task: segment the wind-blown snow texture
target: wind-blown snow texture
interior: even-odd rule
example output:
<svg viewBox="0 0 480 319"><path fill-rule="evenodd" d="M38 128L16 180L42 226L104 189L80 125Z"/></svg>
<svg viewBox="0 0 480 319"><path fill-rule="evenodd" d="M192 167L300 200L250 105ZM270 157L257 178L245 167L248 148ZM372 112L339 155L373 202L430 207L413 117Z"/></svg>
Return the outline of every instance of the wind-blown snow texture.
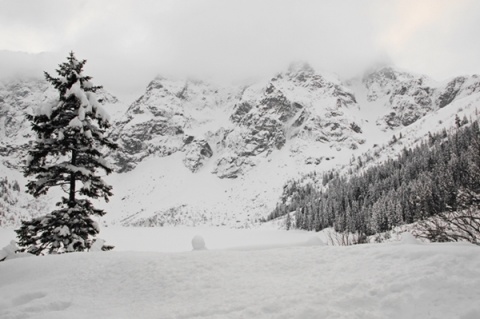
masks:
<svg viewBox="0 0 480 319"><path fill-rule="evenodd" d="M480 317L480 255L477 246L469 244L420 244L408 237L403 242L338 247L319 245L293 245L269 249L256 250L254 246L241 249L192 251L172 253L150 252L111 252L79 253L15 259L0 263L0 317L5 319L20 318L163 318L366 318L449 318L474 319ZM256 233L244 230L246 236L250 237ZM186 237L184 242L189 242L192 237Z"/></svg>

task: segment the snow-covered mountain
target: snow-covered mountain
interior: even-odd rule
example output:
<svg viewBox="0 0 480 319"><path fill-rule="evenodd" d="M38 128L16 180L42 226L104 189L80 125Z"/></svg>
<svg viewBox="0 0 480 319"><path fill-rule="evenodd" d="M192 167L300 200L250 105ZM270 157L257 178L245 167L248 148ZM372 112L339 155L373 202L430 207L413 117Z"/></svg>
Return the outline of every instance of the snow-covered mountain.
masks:
<svg viewBox="0 0 480 319"><path fill-rule="evenodd" d="M377 121L377 125L391 129L399 127L405 127L410 125L433 111L444 107L455 101L480 91L480 78L476 75L469 77L463 76L455 78L445 83L438 83L424 75L419 75L400 70L390 67L384 67L366 75L362 80L363 84L367 90L366 95L367 101L372 102L378 101L389 109L387 113L382 115Z"/></svg>
<svg viewBox="0 0 480 319"><path fill-rule="evenodd" d="M114 187L114 196L109 204L99 203L110 213L106 215L108 221L131 225L197 224L226 224L239 227L248 225L265 216L274 208L286 181L307 172L322 171L348 164L350 160L377 145L385 144L398 132L404 136L404 140L413 143L428 133L452 124L455 114L467 115L474 113L480 96L480 80L479 76L459 77L443 83L436 82L423 75L418 75L392 67L383 67L370 71L360 78L344 81L324 72L318 72L306 63L295 63L285 70L265 80L246 85L220 85L200 81L157 77L149 83L144 94L128 107L103 90L98 97L105 103L114 123L112 134L120 145L120 150L109 155L117 167L117 173L106 178ZM30 112L55 97L55 92L40 80L18 80L0 85L0 153L4 170L18 170L22 152L33 138L23 113ZM17 181L21 189L24 181L9 176L9 184ZM11 210L12 205L4 201L4 210Z"/></svg>
<svg viewBox="0 0 480 319"><path fill-rule="evenodd" d="M287 152L296 153L303 149L326 144L339 150L345 148L355 149L365 141L355 120L349 113L349 109L359 108L352 92L335 79L331 80L317 73L307 64L294 64L285 72L279 74L267 81L243 87L221 87L199 81L183 80L172 80L159 77L153 80L148 86L145 94L132 104L124 116L115 126L114 136L120 141L121 149L115 156L120 172L129 171L145 158L152 155L163 157L179 152L184 153L183 163L193 173L198 172L207 162L211 162L211 172L221 178L236 178L258 165L262 158L268 157L272 152L285 149ZM286 145L290 141L294 141L293 145Z"/></svg>

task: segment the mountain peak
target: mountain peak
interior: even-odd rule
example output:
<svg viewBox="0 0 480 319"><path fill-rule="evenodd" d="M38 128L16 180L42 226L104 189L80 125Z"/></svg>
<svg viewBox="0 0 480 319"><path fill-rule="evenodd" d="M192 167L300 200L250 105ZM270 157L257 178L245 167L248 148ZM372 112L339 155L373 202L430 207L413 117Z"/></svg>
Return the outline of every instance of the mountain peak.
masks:
<svg viewBox="0 0 480 319"><path fill-rule="evenodd" d="M307 73L311 74L315 73L315 71L313 67L308 63L304 61L297 61L291 63L288 68L288 73L293 73L291 74L303 72L301 73Z"/></svg>

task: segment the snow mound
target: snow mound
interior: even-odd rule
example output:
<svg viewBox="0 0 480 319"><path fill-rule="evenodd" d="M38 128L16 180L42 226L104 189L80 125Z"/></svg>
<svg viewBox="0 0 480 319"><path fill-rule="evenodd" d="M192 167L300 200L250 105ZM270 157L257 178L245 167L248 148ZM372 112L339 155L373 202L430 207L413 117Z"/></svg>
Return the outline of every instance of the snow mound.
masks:
<svg viewBox="0 0 480 319"><path fill-rule="evenodd" d="M312 236L307 240L305 244L308 246L324 246L326 245L324 241L320 238L317 236Z"/></svg>
<svg viewBox="0 0 480 319"><path fill-rule="evenodd" d="M404 232L401 236L401 243L404 244L422 244L409 232Z"/></svg>
<svg viewBox="0 0 480 319"><path fill-rule="evenodd" d="M27 253L16 253L16 252L19 248L14 240L12 240L9 244L2 249L0 251L0 261L8 260L17 258L28 257L34 256L34 255ZM0 283L1 285L1 280Z"/></svg>
<svg viewBox="0 0 480 319"><path fill-rule="evenodd" d="M91 252L95 252L102 251L102 248L105 243L105 240L98 238L92 245L89 251Z"/></svg>
<svg viewBox="0 0 480 319"><path fill-rule="evenodd" d="M196 235L192 240L192 244L193 250L206 250L205 241L203 237L199 235Z"/></svg>
<svg viewBox="0 0 480 319"><path fill-rule="evenodd" d="M14 255L15 253L18 249L18 247L15 241L12 240L10 243L1 250L0 251L0 261L4 259L7 259Z"/></svg>

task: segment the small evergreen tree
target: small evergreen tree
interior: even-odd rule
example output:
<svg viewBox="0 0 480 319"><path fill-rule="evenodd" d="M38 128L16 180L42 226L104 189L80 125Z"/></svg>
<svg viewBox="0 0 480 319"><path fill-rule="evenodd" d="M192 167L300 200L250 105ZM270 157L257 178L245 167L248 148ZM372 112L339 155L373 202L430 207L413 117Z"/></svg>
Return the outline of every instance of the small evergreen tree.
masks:
<svg viewBox="0 0 480 319"><path fill-rule="evenodd" d="M56 71L59 77L53 77L45 72L46 80L59 91L59 99L52 105L44 107L35 114L27 116L37 137L29 152L24 172L25 177L34 176L27 184L27 192L36 197L46 194L51 187L60 187L69 195L57 203L58 209L45 216L22 222L21 227L16 231L19 239L19 245L32 254L59 253L89 250L99 231L97 223L92 220L90 216L103 216L105 212L94 207L88 198L103 198L107 203L112 193L112 186L106 184L98 174L101 169L107 174L113 171L102 152L105 148L114 149L118 146L105 135L106 129L110 126L108 116L96 100L95 92L102 87L91 85L91 77L82 74L86 60L78 61L71 51L65 63L60 64ZM105 245L104 250L114 248Z"/></svg>
<svg viewBox="0 0 480 319"><path fill-rule="evenodd" d="M455 116L455 123L458 129L459 128L463 125L462 124L461 121L457 113Z"/></svg>
<svg viewBox="0 0 480 319"><path fill-rule="evenodd" d="M286 230L290 230L292 226L292 221L290 213L289 214L287 211L285 224Z"/></svg>

